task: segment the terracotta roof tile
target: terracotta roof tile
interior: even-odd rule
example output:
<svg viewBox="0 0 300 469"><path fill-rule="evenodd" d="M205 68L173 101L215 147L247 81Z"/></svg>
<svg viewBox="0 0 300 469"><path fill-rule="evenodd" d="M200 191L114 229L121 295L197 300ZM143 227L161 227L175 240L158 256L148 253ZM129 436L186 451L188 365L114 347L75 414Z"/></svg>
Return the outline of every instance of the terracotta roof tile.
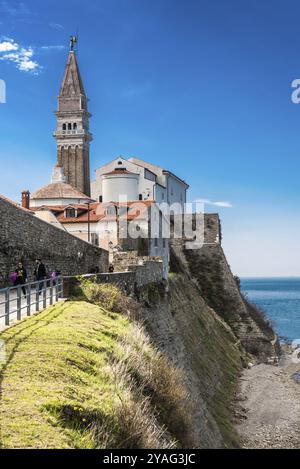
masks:
<svg viewBox="0 0 300 469"><path fill-rule="evenodd" d="M90 198L80 191L69 184L60 182L58 183L52 183L41 188L35 192L31 195L31 199L44 199L69 198L84 199L91 200Z"/></svg>
<svg viewBox="0 0 300 469"><path fill-rule="evenodd" d="M103 176L109 175L124 174L130 174L135 175L139 176L137 175L139 174L135 173L129 171L125 168L116 168L116 169L107 173L104 173Z"/></svg>
<svg viewBox="0 0 300 469"><path fill-rule="evenodd" d="M44 205L40 207L34 207L30 210L34 212L48 210L55 214L57 220L61 223L87 223L88 219L92 223L105 219L105 221L112 221L116 218L114 214L107 214L106 210L112 206L128 207L128 211L124 214L119 215L121 220L125 218L129 220L139 219L143 219L147 218L147 208L151 206L154 202L150 200L145 201L130 201L127 203L117 203L113 202L107 203L90 203L90 214L88 218L88 204L71 204L63 206L50 206ZM69 207L77 209L78 213L77 217L73 218L64 216L64 210Z"/></svg>

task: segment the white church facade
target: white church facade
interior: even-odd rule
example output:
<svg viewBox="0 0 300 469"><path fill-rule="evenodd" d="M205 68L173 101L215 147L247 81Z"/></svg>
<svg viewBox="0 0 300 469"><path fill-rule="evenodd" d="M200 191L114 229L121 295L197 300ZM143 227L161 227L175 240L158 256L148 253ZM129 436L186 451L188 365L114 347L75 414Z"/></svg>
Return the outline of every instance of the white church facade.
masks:
<svg viewBox="0 0 300 469"><path fill-rule="evenodd" d="M143 201L148 200L152 200L158 204L166 203L170 205L176 204L176 212L183 212L186 201L186 194L189 187L187 183L169 171L159 166L149 163L137 158L133 158L126 159L120 156L112 161L96 170L96 180L91 182L91 197L98 202L104 202L119 201L120 197L126 196L128 200L138 200Z"/></svg>

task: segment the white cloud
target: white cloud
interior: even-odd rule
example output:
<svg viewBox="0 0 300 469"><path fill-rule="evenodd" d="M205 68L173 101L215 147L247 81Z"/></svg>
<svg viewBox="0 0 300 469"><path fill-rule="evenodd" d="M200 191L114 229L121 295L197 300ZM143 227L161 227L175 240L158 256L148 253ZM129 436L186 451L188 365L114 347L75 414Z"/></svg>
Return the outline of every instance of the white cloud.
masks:
<svg viewBox="0 0 300 469"><path fill-rule="evenodd" d="M2 41L0 39L0 60L3 61L13 62L19 71L26 72L38 74L42 68L37 61L33 59L34 52L32 47L22 47L12 39L8 38L3 38Z"/></svg>
<svg viewBox="0 0 300 469"><path fill-rule="evenodd" d="M0 53L3 52L9 52L14 50L18 50L19 46L15 42L7 40L8 41L3 40L5 41L0 42Z"/></svg>
<svg viewBox="0 0 300 469"><path fill-rule="evenodd" d="M214 202L207 199L197 199L193 202L197 202L213 206L224 208L232 208L233 206L231 202L227 201L218 201Z"/></svg>
<svg viewBox="0 0 300 469"><path fill-rule="evenodd" d="M50 22L49 25L50 28L58 30L63 30L64 28L64 26L58 23L52 22Z"/></svg>

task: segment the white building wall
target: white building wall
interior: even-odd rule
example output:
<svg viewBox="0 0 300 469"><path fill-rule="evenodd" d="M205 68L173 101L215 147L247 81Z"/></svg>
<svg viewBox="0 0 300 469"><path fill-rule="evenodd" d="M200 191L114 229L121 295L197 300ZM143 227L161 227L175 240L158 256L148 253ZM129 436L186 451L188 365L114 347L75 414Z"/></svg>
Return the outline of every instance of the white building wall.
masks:
<svg viewBox="0 0 300 469"><path fill-rule="evenodd" d="M186 201L186 190L184 185L179 181L171 175L170 174L167 178L167 202L171 205L177 203L175 204L180 204L181 208L181 212L179 208L175 213L182 213L183 208L184 210L184 205Z"/></svg>
<svg viewBox="0 0 300 469"><path fill-rule="evenodd" d="M139 196L139 176L132 174L113 174L111 175L106 175L102 176L102 198L103 203L109 202L113 201L116 202L120 200L120 196L126 196L128 201L134 200L138 200Z"/></svg>
<svg viewBox="0 0 300 469"><path fill-rule="evenodd" d="M84 204L91 200L86 198L85 199L75 198L68 198L70 199L64 198L56 198L54 199L30 199L30 206L33 207L40 207L44 205L49 206L74 205L72 204Z"/></svg>
<svg viewBox="0 0 300 469"><path fill-rule="evenodd" d="M139 176L138 181L138 191L137 196L135 200L138 200L141 193L142 197L142 200L154 200L155 196L156 186L155 182L145 178L145 168L138 165L122 158L118 158L107 164L103 166L96 171L96 180L92 182L91 186L91 190L92 198L99 201L99 196L103 195L103 182L105 177L104 174L109 172L115 170L115 168L126 168L130 172L137 174ZM121 174L116 176L120 177L124 175Z"/></svg>
<svg viewBox="0 0 300 469"><path fill-rule="evenodd" d="M102 176L106 173L112 171L116 168L125 168L129 171L138 175L139 177L137 200L141 196L143 200L154 200L159 204L165 202L169 204L178 203L180 206L175 213L182 212L186 201L186 191L188 186L174 175L165 171L163 168L143 161L136 158L129 158L129 160L119 157L100 168L96 172L96 181L92 182L92 197L98 201L101 194L103 197L103 183L105 176ZM146 177L147 173L147 169L156 175L156 181L151 180L151 174L149 174L150 179ZM122 177L121 173L118 177Z"/></svg>

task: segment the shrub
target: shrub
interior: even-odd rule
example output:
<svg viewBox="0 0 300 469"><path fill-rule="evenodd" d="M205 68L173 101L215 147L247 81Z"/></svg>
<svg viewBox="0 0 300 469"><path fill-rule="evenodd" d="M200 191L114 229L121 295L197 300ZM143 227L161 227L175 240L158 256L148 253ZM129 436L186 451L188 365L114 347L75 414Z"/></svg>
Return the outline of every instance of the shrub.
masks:
<svg viewBox="0 0 300 469"><path fill-rule="evenodd" d="M99 284L92 280L83 279L80 283L80 290L83 294L86 300L101 307L106 310L123 314L133 319L137 318L140 307L138 303L132 298L125 295L117 286L110 284Z"/></svg>

